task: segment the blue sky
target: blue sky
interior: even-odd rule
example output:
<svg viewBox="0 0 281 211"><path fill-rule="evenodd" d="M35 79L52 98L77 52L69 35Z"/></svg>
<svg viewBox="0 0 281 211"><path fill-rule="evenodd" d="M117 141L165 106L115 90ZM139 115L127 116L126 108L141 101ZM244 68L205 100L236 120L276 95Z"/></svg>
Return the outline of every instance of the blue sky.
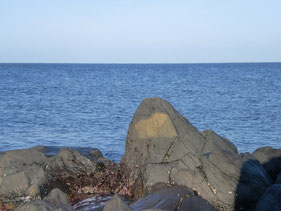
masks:
<svg viewBox="0 0 281 211"><path fill-rule="evenodd" d="M281 0L163 0L17 0L1 0L0 7L0 62L39 62L102 63L190 63L213 62L281 62Z"/></svg>

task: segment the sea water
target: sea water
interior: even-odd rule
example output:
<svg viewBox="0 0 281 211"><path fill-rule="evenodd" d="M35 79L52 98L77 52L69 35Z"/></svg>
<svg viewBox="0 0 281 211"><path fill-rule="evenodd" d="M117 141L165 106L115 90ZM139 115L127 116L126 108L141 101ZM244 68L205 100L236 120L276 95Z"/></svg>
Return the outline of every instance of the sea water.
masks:
<svg viewBox="0 0 281 211"><path fill-rule="evenodd" d="M119 161L124 152L126 135L131 120L139 104L144 98L157 96L167 100L184 116L201 131L207 129L213 130L220 135L229 139L238 147L239 152L251 152L257 148L264 146L281 147L281 63L246 63L242 64L0 64L0 151L32 147L37 145L99 148L107 158Z"/></svg>

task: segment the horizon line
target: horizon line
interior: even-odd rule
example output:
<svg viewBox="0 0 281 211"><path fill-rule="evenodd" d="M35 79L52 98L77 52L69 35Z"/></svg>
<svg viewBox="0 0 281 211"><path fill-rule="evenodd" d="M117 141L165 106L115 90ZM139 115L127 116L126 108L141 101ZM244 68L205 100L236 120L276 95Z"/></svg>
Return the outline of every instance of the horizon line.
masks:
<svg viewBox="0 0 281 211"><path fill-rule="evenodd" d="M275 63L281 63L281 61L276 61L278 62L161 62L139 62L141 63L133 62L0 62L0 64L255 64L260 63L258 64Z"/></svg>

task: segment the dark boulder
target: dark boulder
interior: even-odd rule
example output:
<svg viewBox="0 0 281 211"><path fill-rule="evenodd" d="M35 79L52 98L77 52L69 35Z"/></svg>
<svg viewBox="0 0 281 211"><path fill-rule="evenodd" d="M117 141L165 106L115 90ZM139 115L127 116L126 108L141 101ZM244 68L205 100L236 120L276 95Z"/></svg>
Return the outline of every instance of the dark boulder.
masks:
<svg viewBox="0 0 281 211"><path fill-rule="evenodd" d="M116 194L108 201L107 201L103 209L103 211L132 211L132 208L128 205Z"/></svg>
<svg viewBox="0 0 281 211"><path fill-rule="evenodd" d="M175 210L179 210L182 211L186 210L193 211L212 211L213 209L207 201L196 195L195 195L193 191L183 186L174 186L170 187L167 187L153 193L139 200L132 205L133 210L138 211L149 209Z"/></svg>
<svg viewBox="0 0 281 211"><path fill-rule="evenodd" d="M37 200L24 204L21 206L15 209L15 211L61 211L73 211L73 209L68 200L67 199L66 195L61 191L58 189L53 189L47 197L46 197L42 200Z"/></svg>
<svg viewBox="0 0 281 211"><path fill-rule="evenodd" d="M256 207L256 211L280 211L281 209L281 184L274 184L266 190L260 199Z"/></svg>
<svg viewBox="0 0 281 211"><path fill-rule="evenodd" d="M266 189L271 185L272 185L272 181L268 174L257 160L249 160L245 162L244 161L241 170L241 171L239 180L237 185L236 192L235 206L236 210L254 210L255 205L258 201Z"/></svg>
<svg viewBox="0 0 281 211"><path fill-rule="evenodd" d="M274 182L277 184L281 184L281 172L280 172L277 177L276 181Z"/></svg>
<svg viewBox="0 0 281 211"><path fill-rule="evenodd" d="M275 149L271 147L261 147L263 148L256 149L252 154L254 158L258 160L263 166L264 168L268 173L272 179L274 181L275 181L279 172L281 172L281 149Z"/></svg>

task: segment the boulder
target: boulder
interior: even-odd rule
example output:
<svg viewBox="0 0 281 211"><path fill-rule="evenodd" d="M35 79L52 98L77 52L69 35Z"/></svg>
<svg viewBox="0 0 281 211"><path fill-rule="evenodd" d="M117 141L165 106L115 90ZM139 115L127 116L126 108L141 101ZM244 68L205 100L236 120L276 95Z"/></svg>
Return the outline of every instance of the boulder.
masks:
<svg viewBox="0 0 281 211"><path fill-rule="evenodd" d="M207 201L196 195L195 195L193 191L183 186L174 186L170 187L167 187L153 193L139 200L132 205L133 211L140 211L150 209L173 210L178 210L182 211L186 210L195 211L212 211L213 209Z"/></svg>
<svg viewBox="0 0 281 211"><path fill-rule="evenodd" d="M101 151L97 149L92 149L94 150L90 150L88 154L92 157L91 158L98 160L98 159L103 158L103 155Z"/></svg>
<svg viewBox="0 0 281 211"><path fill-rule="evenodd" d="M132 208L128 205L116 194L108 201L107 201L104 207L103 211L132 211Z"/></svg>
<svg viewBox="0 0 281 211"><path fill-rule="evenodd" d="M73 209L68 200L67 199L66 195L60 190L56 188L51 191L49 195L42 200L37 200L24 204L21 206L15 209L15 211L51 211L49 210L56 211L73 211Z"/></svg>
<svg viewBox="0 0 281 211"><path fill-rule="evenodd" d="M262 164L264 168L268 173L272 179L274 181L275 181L279 172L281 172L281 149L275 149L271 147L263 147L255 150L252 155L256 159Z"/></svg>
<svg viewBox="0 0 281 211"><path fill-rule="evenodd" d="M62 148L58 154L50 159L50 161L48 164L48 169L53 172L57 174L62 173L66 173L70 175L77 176L83 174L89 174L94 173L101 163L98 162L90 159L82 155L77 151L67 148Z"/></svg>
<svg viewBox="0 0 281 211"><path fill-rule="evenodd" d="M257 202L267 187L271 185L272 181L263 167L258 161L252 159L250 154L238 155L237 148L228 140L221 137L211 130L206 130L200 134L196 128L190 124L188 120L183 117L166 101L159 98L148 98L143 101L138 108L134 116L130 125L126 141L126 150L121 162L128 168L131 173L129 180L136 199L140 198L155 191L158 188L164 187L168 185L183 185L193 190L199 195L206 200L217 210L232 210L237 207L250 207Z"/></svg>
<svg viewBox="0 0 281 211"><path fill-rule="evenodd" d="M0 155L0 197L2 197L9 201L16 201L25 200L24 197L33 198L38 198L46 196L49 193L51 186L50 184L53 178L46 170L48 159L44 154L34 149L24 149L22 150L18 150L8 151Z"/></svg>
<svg viewBox="0 0 281 211"><path fill-rule="evenodd" d="M266 190L260 199L256 207L256 211L280 211L281 209L281 184L274 184Z"/></svg>
<svg viewBox="0 0 281 211"><path fill-rule="evenodd" d="M142 166L149 163L160 163L169 162L181 159L186 154L189 152L199 156L202 152L204 145L206 141L196 128L185 118L176 111L170 103L160 98L148 98L143 100L135 113L131 123L130 124L126 140L126 147L124 156L122 158L121 163L123 163L129 168L132 173L132 177L133 181L137 177Z"/></svg>

